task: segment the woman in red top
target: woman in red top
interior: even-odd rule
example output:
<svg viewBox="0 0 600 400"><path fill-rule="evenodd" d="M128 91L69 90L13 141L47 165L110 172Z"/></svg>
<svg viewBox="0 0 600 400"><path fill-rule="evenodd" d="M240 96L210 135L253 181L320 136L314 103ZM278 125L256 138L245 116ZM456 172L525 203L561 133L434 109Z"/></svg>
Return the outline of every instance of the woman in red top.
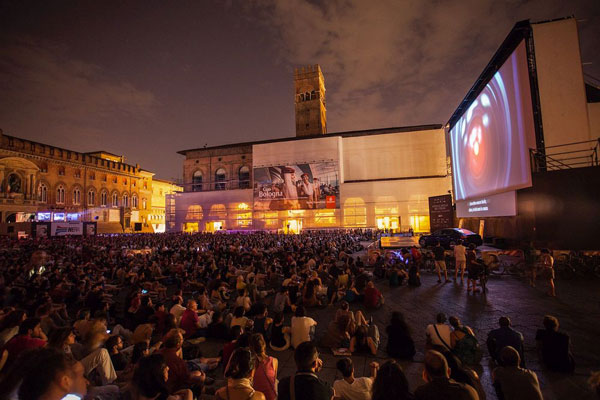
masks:
<svg viewBox="0 0 600 400"><path fill-rule="evenodd" d="M254 375L253 384L254 389L261 392L265 395L266 400L273 400L277 399L277 377L278 361L277 359L266 354L266 343L261 333L251 335L249 344L250 350L256 355L256 367Z"/></svg>

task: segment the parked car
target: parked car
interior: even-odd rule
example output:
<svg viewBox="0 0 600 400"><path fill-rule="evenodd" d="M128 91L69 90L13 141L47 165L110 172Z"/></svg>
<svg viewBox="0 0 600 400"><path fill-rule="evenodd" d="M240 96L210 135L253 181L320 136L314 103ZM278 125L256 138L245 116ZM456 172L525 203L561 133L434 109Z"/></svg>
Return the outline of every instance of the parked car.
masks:
<svg viewBox="0 0 600 400"><path fill-rule="evenodd" d="M447 228L434 232L429 235L420 236L419 243L421 247L427 247L436 246L438 240L442 246L447 249L456 244L461 239L466 247L473 242L476 246L480 246L483 242L480 235L465 229L459 228Z"/></svg>

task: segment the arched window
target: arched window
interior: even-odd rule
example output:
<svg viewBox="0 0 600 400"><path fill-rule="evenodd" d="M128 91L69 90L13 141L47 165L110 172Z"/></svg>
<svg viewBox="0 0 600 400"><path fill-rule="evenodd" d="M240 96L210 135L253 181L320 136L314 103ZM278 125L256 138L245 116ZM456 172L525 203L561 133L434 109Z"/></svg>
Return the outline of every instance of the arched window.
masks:
<svg viewBox="0 0 600 400"><path fill-rule="evenodd" d="M22 191L22 182L20 176L16 174L13 173L8 176L7 183L7 191L10 193L21 193Z"/></svg>
<svg viewBox="0 0 600 400"><path fill-rule="evenodd" d="M88 192L88 196L87 201L88 206L93 206L95 203L95 191L92 189L91 188Z"/></svg>
<svg viewBox="0 0 600 400"><path fill-rule="evenodd" d="M73 205L80 205L81 203L81 192L79 188L75 188L73 191Z"/></svg>
<svg viewBox="0 0 600 400"><path fill-rule="evenodd" d="M123 207L129 207L129 198L127 194L125 194L127 193L123 194L123 199L122 197L123 202L122 203Z"/></svg>
<svg viewBox="0 0 600 400"><path fill-rule="evenodd" d="M313 90L311 93L311 100L313 100L317 98L316 96L316 92Z"/></svg>
<svg viewBox="0 0 600 400"><path fill-rule="evenodd" d="M44 183L40 183L39 187L38 188L38 201L45 203L47 202L47 187Z"/></svg>
<svg viewBox="0 0 600 400"><path fill-rule="evenodd" d="M107 191L102 191L101 194L101 206L107 206Z"/></svg>
<svg viewBox="0 0 600 400"><path fill-rule="evenodd" d="M192 179L192 191L202 191L203 187L202 182L203 184L203 176L202 172L199 170L194 172Z"/></svg>
<svg viewBox="0 0 600 400"><path fill-rule="evenodd" d="M136 194L133 194L132 197L132 208L133 208L137 209L138 207L138 198Z"/></svg>
<svg viewBox="0 0 600 400"><path fill-rule="evenodd" d="M215 173L215 190L225 190L226 188L226 182L225 184L226 176L226 172L224 168L219 168Z"/></svg>
<svg viewBox="0 0 600 400"><path fill-rule="evenodd" d="M304 93L301 93L300 96L300 100L301 102L305 101L305 98Z"/></svg>
<svg viewBox="0 0 600 400"><path fill-rule="evenodd" d="M250 170L248 166L242 166L239 170L239 188L242 189L249 188L250 186Z"/></svg>
<svg viewBox="0 0 600 400"><path fill-rule="evenodd" d="M56 190L56 204L64 204L65 202L65 190L63 185L59 185Z"/></svg>
<svg viewBox="0 0 600 400"><path fill-rule="evenodd" d="M118 193L116 192L115 191L112 195L112 207L118 207Z"/></svg>

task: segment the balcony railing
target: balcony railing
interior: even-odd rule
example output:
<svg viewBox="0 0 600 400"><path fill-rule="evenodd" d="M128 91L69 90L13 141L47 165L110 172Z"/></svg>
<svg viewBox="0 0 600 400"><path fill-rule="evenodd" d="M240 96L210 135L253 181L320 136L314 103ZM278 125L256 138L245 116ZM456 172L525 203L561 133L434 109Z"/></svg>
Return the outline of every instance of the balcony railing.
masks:
<svg viewBox="0 0 600 400"><path fill-rule="evenodd" d="M532 168L534 172L545 171L550 171L595 166L599 165L599 157L600 139L578 142L546 147L544 152L531 149Z"/></svg>
<svg viewBox="0 0 600 400"><path fill-rule="evenodd" d="M247 189L251 189L251 180L227 180L207 182L186 182L182 184L185 192L198 192L215 191L226 190Z"/></svg>

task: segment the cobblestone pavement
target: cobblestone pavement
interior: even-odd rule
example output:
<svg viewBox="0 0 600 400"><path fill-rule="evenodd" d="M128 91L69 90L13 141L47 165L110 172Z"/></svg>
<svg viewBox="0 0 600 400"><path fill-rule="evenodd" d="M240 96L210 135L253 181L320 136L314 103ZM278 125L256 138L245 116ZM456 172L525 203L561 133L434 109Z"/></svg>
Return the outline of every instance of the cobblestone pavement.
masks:
<svg viewBox="0 0 600 400"><path fill-rule="evenodd" d="M597 399L586 383L591 371L600 369L600 346L597 339L600 335L600 297L598 293L600 281L579 279L568 281L556 281L558 298L551 298L546 295L546 288L540 281L537 288L530 288L526 282L510 276L492 277L488 284L489 294L466 294L466 286L457 283L437 284L437 276L423 273L421 287L415 288L404 286L390 289L385 280L375 281L385 297L385 306L374 312L366 312L379 325L382 337L380 349L376 357L361 355L353 355L356 376L369 375L369 362L376 360L381 363L388 359L384 350L387 342L385 327L393 310L399 310L404 313L408 324L412 327L417 353L413 361L401 361L412 391L423 383L421 376L423 365L426 326L433 321L436 313L441 311L449 315L457 315L465 325L471 326L484 349L484 357L478 370L489 400L497 398L491 383L491 364L485 346L485 340L489 331L496 328L500 316L507 315L511 318L513 327L524 334L527 367L537 373L545 399ZM574 375L557 374L547 371L540 366L535 350L535 331L541 327L544 314L552 314L560 320L560 329L570 334L577 366ZM317 341L325 334L327 324L332 320L336 307L328 307L321 309L309 309L308 314L318 322ZM337 358L327 349L321 348L321 357L324 362L324 370L318 375L330 383L337 379L335 365ZM287 376L295 371L292 350L271 354L280 360L279 378ZM352 310L363 309L362 305L351 305Z"/></svg>

